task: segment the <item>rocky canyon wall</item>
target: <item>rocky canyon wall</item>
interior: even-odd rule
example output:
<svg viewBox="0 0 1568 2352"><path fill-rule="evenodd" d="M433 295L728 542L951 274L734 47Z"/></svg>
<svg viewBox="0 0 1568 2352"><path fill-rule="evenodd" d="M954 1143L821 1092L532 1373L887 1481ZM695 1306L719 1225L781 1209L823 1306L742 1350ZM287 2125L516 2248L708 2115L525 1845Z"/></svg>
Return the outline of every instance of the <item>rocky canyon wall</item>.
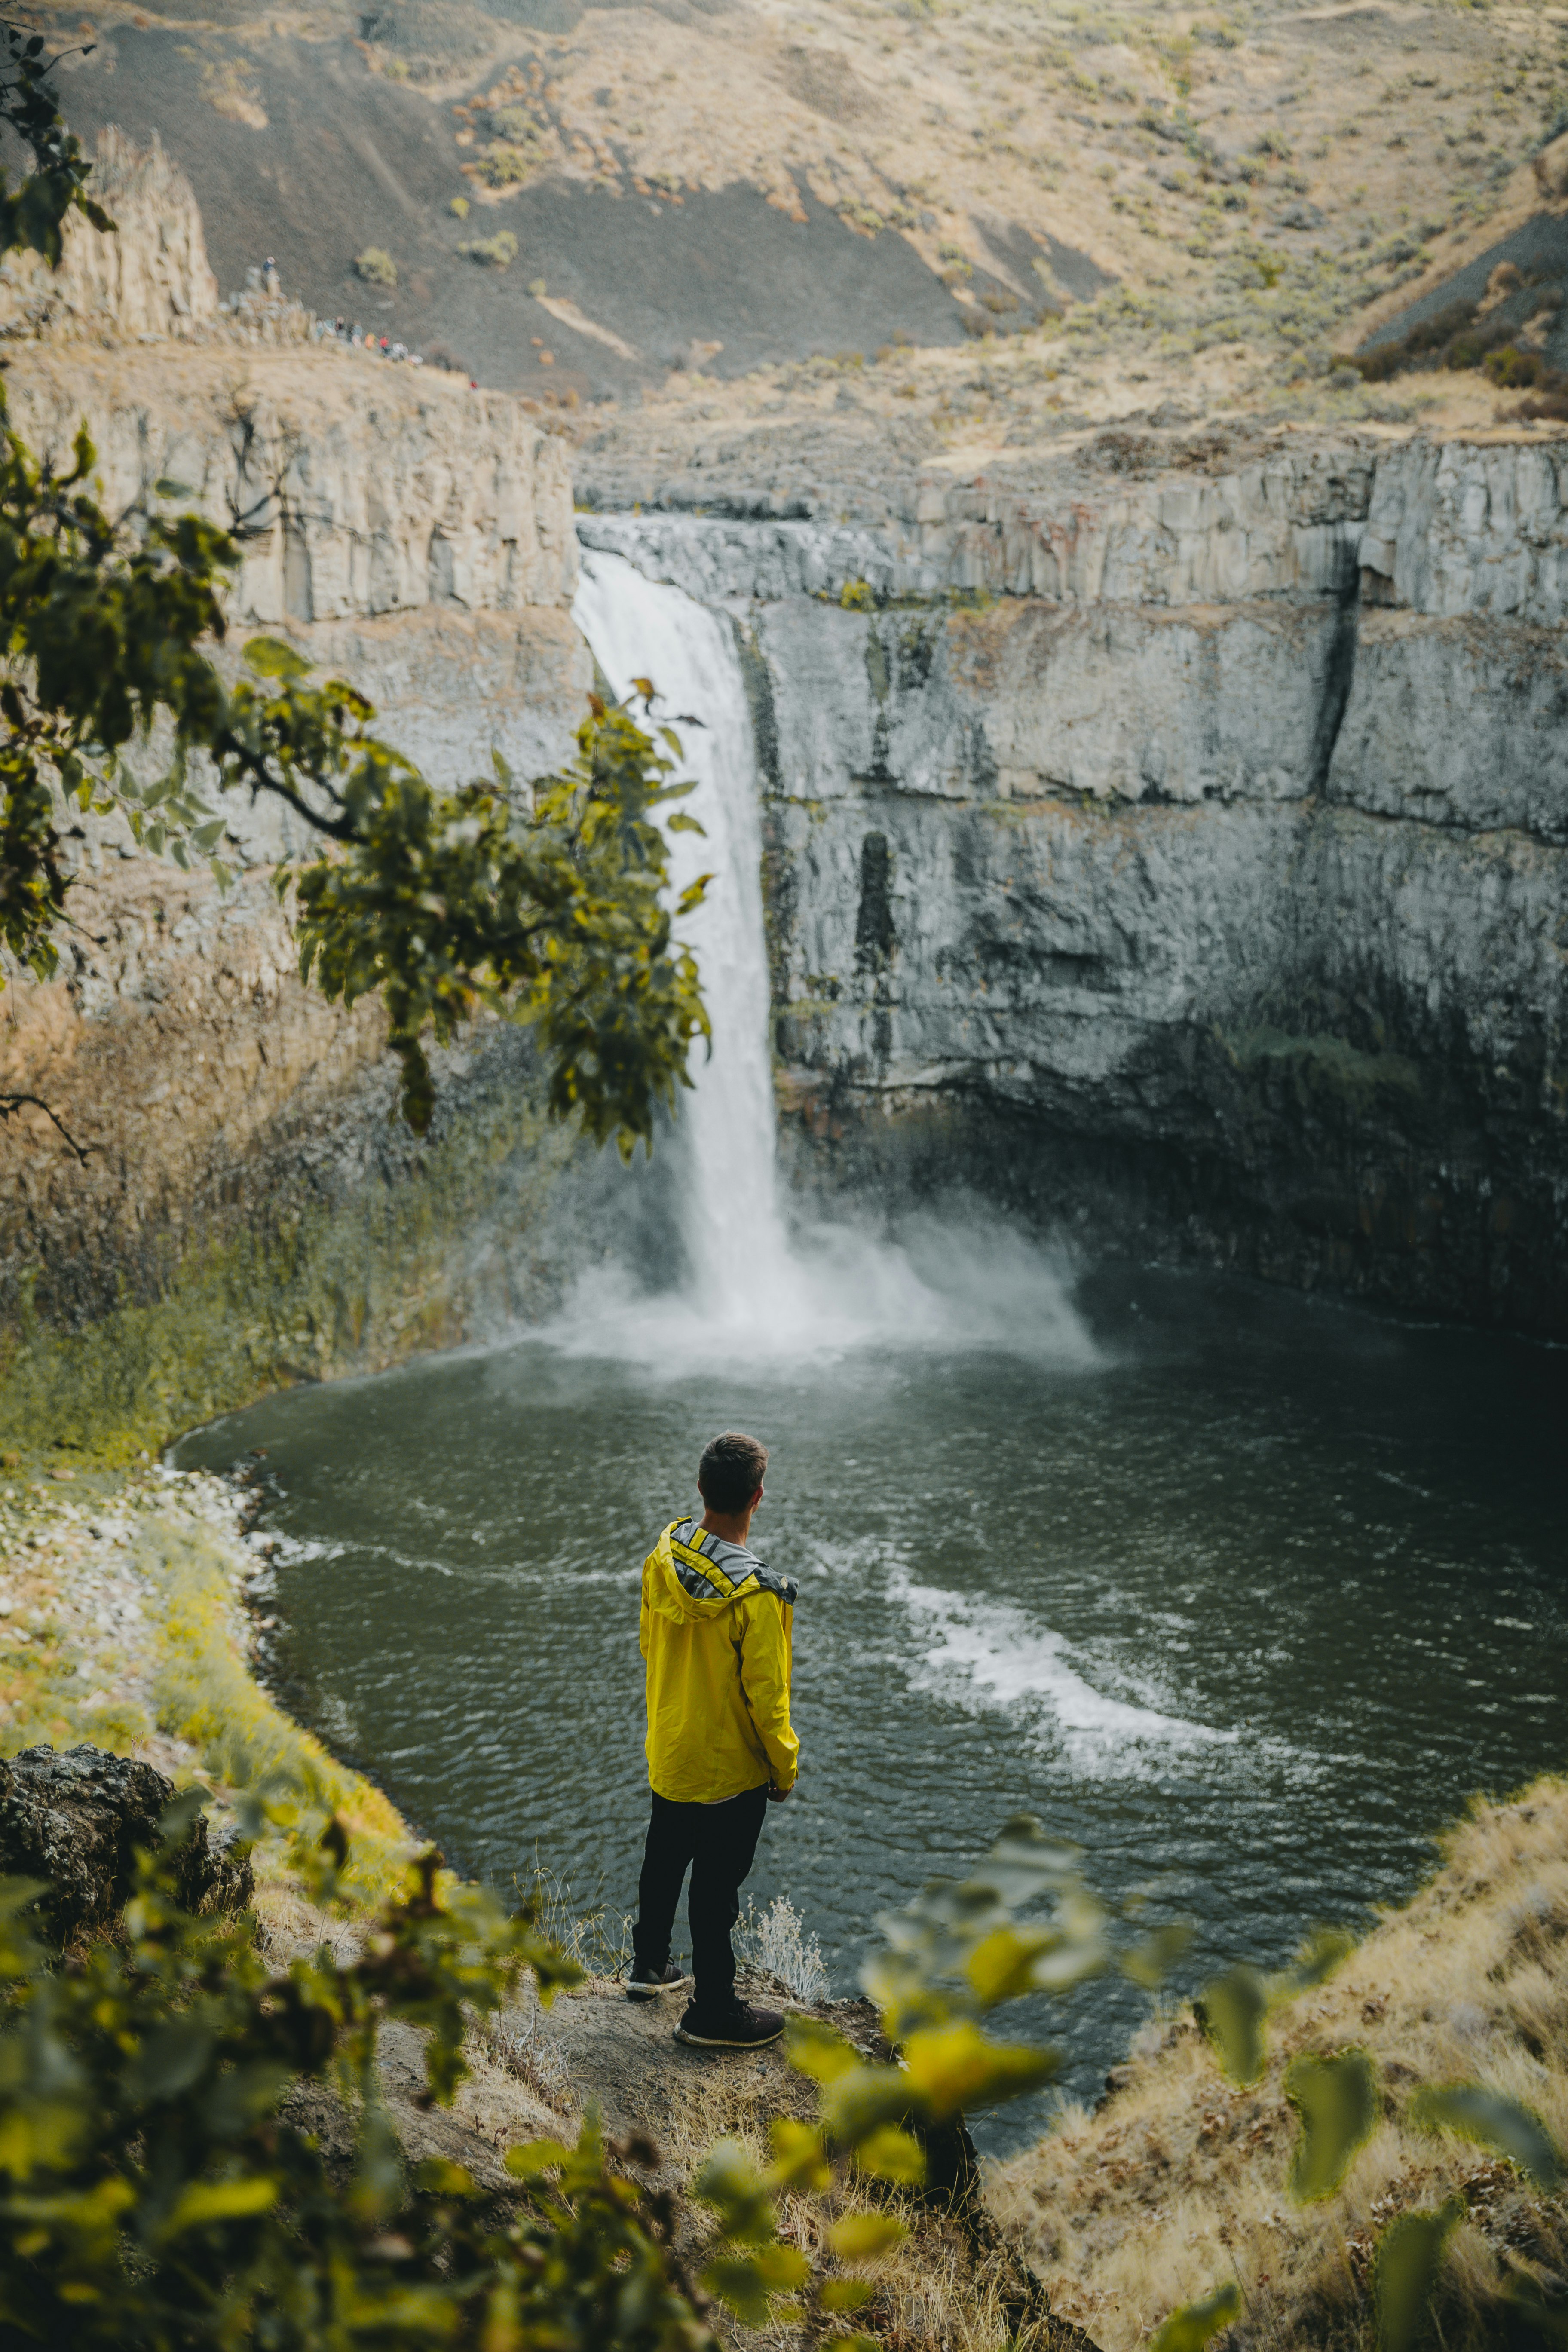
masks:
<svg viewBox="0 0 1568 2352"><path fill-rule="evenodd" d="M479 1027L468 1051L443 1057L439 1126L426 1147L387 1120L395 1092L376 1006L344 1014L300 986L294 946L271 884L272 860L296 842L286 814L237 803L229 808L238 878L229 891L138 852L116 822L72 818L76 880L58 976L46 986L13 971L0 998L0 1088L39 1095L89 1153L79 1165L39 1113L23 1109L0 1129L0 1304L8 1341L6 1402L61 1425L95 1391L80 1350L56 1384L52 1333L77 1331L131 1423L174 1425L270 1379L384 1360L408 1345L458 1337L537 1303L532 1233L565 1145L544 1136L524 1042L515 1032ZM563 446L534 429L510 398L332 349L277 352L53 333L15 344L5 380L12 421L38 453L60 460L83 418L98 447L104 502L123 509L163 478L184 485L179 502L238 532L242 559L230 600L230 660L249 631L285 632L312 663L352 678L377 705L381 730L444 785L489 771L497 750L525 780L567 757L593 667L569 617L577 557ZM166 1396L150 1417L130 1392L139 1383Z"/></svg>
<svg viewBox="0 0 1568 2352"><path fill-rule="evenodd" d="M1568 591L1568 448L1505 441L1437 447L1395 436L1282 437L1246 449L1106 434L1044 469L965 479L929 466L871 522L684 514L583 518L582 536L734 611L752 688L766 796L766 855L781 1098L796 1181L905 1196L963 1181L1102 1241L1185 1250L1283 1279L1543 1332L1568 1329L1568 1080L1563 1035L1568 910L1568 689L1562 630Z"/></svg>

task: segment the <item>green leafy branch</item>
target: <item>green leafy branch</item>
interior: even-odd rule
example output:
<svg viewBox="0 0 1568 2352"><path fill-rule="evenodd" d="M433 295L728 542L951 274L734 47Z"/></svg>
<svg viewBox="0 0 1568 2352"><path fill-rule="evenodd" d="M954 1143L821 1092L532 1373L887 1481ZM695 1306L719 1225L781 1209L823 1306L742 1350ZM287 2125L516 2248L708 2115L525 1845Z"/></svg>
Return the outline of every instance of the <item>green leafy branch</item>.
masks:
<svg viewBox="0 0 1568 2352"><path fill-rule="evenodd" d="M1113 1966L1145 1986L1157 1981L1186 1940L1175 1925L1119 1946L1111 1914L1083 1883L1079 1848L1047 1836L1032 1816L1013 1817L970 1877L932 1880L910 1907L879 1920L884 1944L865 1964L861 1981L879 2010L889 2058L868 2057L834 2027L805 2014L788 2019L785 2049L791 2063L818 2084L817 2124L784 2119L773 2125L773 2162L759 2168L736 2142L720 2144L696 2179L696 2193L716 2211L717 2241L700 2284L750 2325L793 2311L814 2341L827 2329L829 2352L867 2352L870 2338L831 2332L875 2291L863 2276L818 2277L803 2252L778 2241L779 2201L788 2193L818 2193L852 2174L906 2190L926 2180L928 2136L970 2113L1039 2089L1060 2071L1059 2051L996 2035L989 2021L1005 2004L1030 1995L1060 1996ZM847 2214L828 2231L829 2251L852 2272L889 2253L906 2234L895 2213Z"/></svg>
<svg viewBox="0 0 1568 2352"><path fill-rule="evenodd" d="M100 232L112 233L115 224L86 192L91 166L82 153L79 140L63 126L50 79L61 58L46 58L44 38L7 21L0 24L0 118L30 152L33 167L16 192L11 191L8 173L0 171L0 252L25 248L38 253L52 268L58 266L63 251L63 230L68 214L75 209ZM64 54L91 55L91 44Z"/></svg>
<svg viewBox="0 0 1568 2352"><path fill-rule="evenodd" d="M26 1923L37 1886L0 1882L0 2216L8 2251L0 2286L0 2333L11 2340L84 2347L270 2346L277 2352L464 2343L500 2352L542 2345L628 2352L703 2352L714 2342L681 2284L667 2223L616 2168L637 2152L607 2148L590 2126L550 2192L483 2190L464 2168L437 2158L405 2167L378 2095L374 2053L381 2026L398 2019L425 2033L426 2103L448 2103L467 2071L462 2044L469 2021L514 1995L526 1968L545 2001L582 1972L538 1931L529 1912L510 1918L482 1889L452 1886L433 1852L420 1857L405 1892L369 1920L357 1957L343 1963L327 1945L275 1973L258 1953L252 1921L191 1916L175 1902L170 1855L189 1829L195 1800L184 1798L164 1817L163 1851L142 1856L120 1935L56 1966ZM355 2125L348 2179L335 2178L312 2137L284 2112L286 2093L312 2079L333 2087ZM341 1884L349 1840L334 1820L303 1854L312 1892L330 1904ZM275 1797L251 1807L252 1823L290 1813Z"/></svg>

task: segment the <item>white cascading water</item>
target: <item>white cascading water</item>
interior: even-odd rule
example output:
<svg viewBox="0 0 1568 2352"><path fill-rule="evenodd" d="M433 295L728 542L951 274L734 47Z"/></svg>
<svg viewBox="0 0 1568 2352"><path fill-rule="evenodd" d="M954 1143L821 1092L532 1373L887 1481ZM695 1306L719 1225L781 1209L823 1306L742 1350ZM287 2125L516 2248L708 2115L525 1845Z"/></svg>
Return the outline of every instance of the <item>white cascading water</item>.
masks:
<svg viewBox="0 0 1568 2352"><path fill-rule="evenodd" d="M638 676L657 689L656 718L675 726L694 791L679 803L705 830L669 835L674 894L702 871L713 873L706 902L681 928L697 956L712 1034L710 1055L694 1048L694 1089L680 1098L691 1164L684 1210L691 1287L680 1299L630 1299L625 1283L592 1276L550 1336L568 1350L653 1360L775 1359L872 1343L1000 1346L1085 1364L1096 1350L1069 1303L1060 1273L1030 1241L990 1222L916 1225L897 1246L844 1226L814 1226L792 1241L777 1193L768 975L760 877L761 838L753 737L739 659L727 622L676 588L649 581L621 555L584 551L574 615L616 695L626 699Z"/></svg>
<svg viewBox="0 0 1568 2352"><path fill-rule="evenodd" d="M626 698L639 675L656 684L658 717L674 726L684 746L683 773L695 787L679 805L702 824L702 835L682 831L669 835L673 892L677 895L701 872L713 874L707 900L682 928L697 956L711 1031L711 1059L697 1049L694 1092L680 1105L692 1154L686 1235L700 1313L721 1323L758 1315L770 1325L788 1318L798 1287L776 1196L774 1107L768 1049L769 1000L760 879L761 842L752 732L734 646L723 619L672 587L649 582L624 557L585 554L574 614L617 697Z"/></svg>

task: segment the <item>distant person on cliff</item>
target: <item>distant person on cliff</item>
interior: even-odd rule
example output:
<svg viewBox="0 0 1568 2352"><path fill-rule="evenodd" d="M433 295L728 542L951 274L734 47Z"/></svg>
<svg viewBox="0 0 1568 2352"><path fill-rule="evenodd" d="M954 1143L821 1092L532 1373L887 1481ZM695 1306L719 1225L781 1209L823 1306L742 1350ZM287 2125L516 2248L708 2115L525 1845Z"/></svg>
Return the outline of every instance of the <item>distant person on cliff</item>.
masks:
<svg viewBox="0 0 1568 2352"><path fill-rule="evenodd" d="M794 1584L776 1576L746 1547L752 1517L763 1498L768 1451L753 1438L731 1431L713 1439L702 1455L697 1479L706 1513L671 1523L644 1564L639 1644L647 1665L647 1754L652 1811L640 1880L628 1998L646 2000L689 1980L669 1957L671 1930L685 1874L691 1867L689 1915L695 1986L675 2038L698 2048L760 2047L783 2034L783 2016L738 2000L731 1931L740 1914L739 1889L751 1870L767 1806L786 1799L796 1779L799 1748L789 1717Z"/></svg>

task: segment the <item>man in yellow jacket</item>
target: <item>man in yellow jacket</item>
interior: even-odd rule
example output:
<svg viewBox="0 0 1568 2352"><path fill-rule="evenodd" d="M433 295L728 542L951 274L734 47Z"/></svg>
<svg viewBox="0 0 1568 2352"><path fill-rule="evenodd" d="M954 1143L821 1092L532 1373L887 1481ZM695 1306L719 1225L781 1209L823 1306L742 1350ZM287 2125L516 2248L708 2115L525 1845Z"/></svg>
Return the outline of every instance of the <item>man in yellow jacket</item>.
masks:
<svg viewBox="0 0 1568 2352"><path fill-rule="evenodd" d="M731 1932L740 1912L739 1889L751 1869L768 1803L786 1799L796 1779L799 1745L790 1722L791 1644L795 1585L776 1576L747 1547L752 1518L762 1499L768 1453L755 1439L731 1431L713 1439L701 1456L698 1482L706 1513L671 1523L644 1563L639 1640L647 1668L647 1752L652 1811L640 1880L628 1997L645 2000L689 1980L669 1958L671 1930L685 1874L691 1867L689 1914L695 1988L675 2038L697 2047L748 2048L777 2040L784 2018L737 2000Z"/></svg>

